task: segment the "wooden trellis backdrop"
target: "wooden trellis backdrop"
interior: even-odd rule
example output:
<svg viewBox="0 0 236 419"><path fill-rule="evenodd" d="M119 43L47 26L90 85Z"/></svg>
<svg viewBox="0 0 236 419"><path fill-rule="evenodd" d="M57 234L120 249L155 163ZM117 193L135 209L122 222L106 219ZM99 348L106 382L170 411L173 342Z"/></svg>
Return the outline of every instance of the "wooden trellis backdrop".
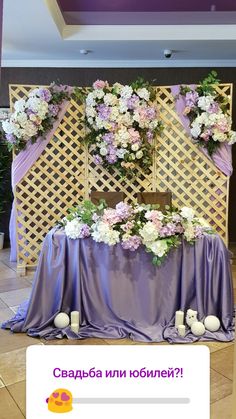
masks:
<svg viewBox="0 0 236 419"><path fill-rule="evenodd" d="M80 144L84 134L83 118L84 112L84 105L72 100L60 125L43 153L16 188L15 192L17 216L18 271L24 275L26 268L36 266L38 257L44 237L52 226L66 214L68 208L76 204L79 197L88 198L91 190L110 191L124 190L128 201L135 201L137 191L162 191L171 190L175 207L190 206L196 209L197 213L209 220L227 244L228 191L229 183L228 177L221 173L214 165L196 146L187 135L175 111L174 99L171 93L170 87L156 87L157 95L157 104L165 129L161 136L156 139L157 151L150 174L145 174L140 169L139 176L121 183L117 170L111 175L103 168L94 165L86 147ZM11 107L16 100L25 96L34 86L10 85L10 91ZM222 95L232 97L232 84L221 84L218 89Z"/></svg>

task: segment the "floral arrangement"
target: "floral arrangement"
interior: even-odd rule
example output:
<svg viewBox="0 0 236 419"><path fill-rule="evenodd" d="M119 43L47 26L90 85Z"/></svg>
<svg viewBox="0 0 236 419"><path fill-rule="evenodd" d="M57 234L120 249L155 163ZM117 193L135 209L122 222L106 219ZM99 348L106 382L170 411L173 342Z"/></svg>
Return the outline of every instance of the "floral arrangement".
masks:
<svg viewBox="0 0 236 419"><path fill-rule="evenodd" d="M14 111L9 118L2 122L2 128L5 133L5 137L9 150L15 149L16 153L26 148L28 142L35 143L40 136L42 140L43 137L52 127L60 111L60 106L64 100L68 100L71 96L74 89L68 86L60 85L53 83L47 88L37 88L31 91L26 99L21 99L15 102L14 107Z"/></svg>
<svg viewBox="0 0 236 419"><path fill-rule="evenodd" d="M88 131L85 140L88 144L92 145L91 150L95 164L104 166L110 171L112 167L116 167L123 176L129 173L133 173L139 165L146 173L152 164L153 142L154 136L162 130L162 126L158 118L156 106L154 105L155 93L149 84L142 79L139 79L130 85L123 85L117 82L110 87L107 81L98 80L93 83L93 87L86 97L85 120Z"/></svg>
<svg viewBox="0 0 236 419"><path fill-rule="evenodd" d="M166 211L162 212L158 209L158 205L129 205L123 202L118 203L114 209L106 207L106 202L101 200L98 207L89 201L82 202L79 206L69 210L69 215L63 219L60 225L64 227L66 235L71 239L85 238L91 236L94 241L106 243L111 246L120 243L123 248L132 251L137 250L142 244L146 251L152 254L152 261L154 265L160 265L168 254L172 248L176 247L180 244L183 237L187 242L192 243L205 234L213 233L213 231L204 219L196 217L193 209L184 206L180 211L176 210L171 211L167 209Z"/></svg>
<svg viewBox="0 0 236 419"><path fill-rule="evenodd" d="M196 89L191 88L187 86L181 86L180 94L185 100L186 105L184 111L184 115L188 117L190 121L191 134L194 140L201 146L207 149L210 156L220 147L221 143L225 142L231 145L236 142L236 132L231 130L232 121L227 111L228 107L228 98L226 98L217 93L216 87L219 83L216 72L212 71L199 85Z"/></svg>

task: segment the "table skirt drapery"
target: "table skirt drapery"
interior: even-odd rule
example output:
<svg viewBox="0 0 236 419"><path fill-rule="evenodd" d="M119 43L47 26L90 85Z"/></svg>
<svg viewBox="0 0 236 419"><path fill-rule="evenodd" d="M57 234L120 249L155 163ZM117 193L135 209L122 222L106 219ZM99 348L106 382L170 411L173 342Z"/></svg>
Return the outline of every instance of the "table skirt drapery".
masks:
<svg viewBox="0 0 236 419"><path fill-rule="evenodd" d="M166 340L170 342L192 342L198 340L210 340L229 341L234 339L233 324L233 290L229 254L221 238L216 235L207 235L197 241L193 246L183 241L180 247L171 251L161 267L152 266L150 254L146 253L143 247L134 252L123 249L120 244L113 246L94 242L91 238L72 240L67 237L62 229L53 229L46 235L34 280L32 292L29 301L22 304L14 318L4 323L2 328L9 328L14 332L25 332L29 335L43 337L50 339L57 337L80 338L94 337L103 338L122 338L129 337L134 340L148 342L152 341L159 342ZM174 326L175 311L180 309L185 311L189 308L197 310L199 321L208 315L215 315L220 318L222 327L218 332L212 333L208 331L200 338L192 335L190 329L184 338L178 336ZM80 310L81 323L79 335L72 333L69 326L61 331L53 326L53 319L60 311L69 313L74 310Z"/></svg>

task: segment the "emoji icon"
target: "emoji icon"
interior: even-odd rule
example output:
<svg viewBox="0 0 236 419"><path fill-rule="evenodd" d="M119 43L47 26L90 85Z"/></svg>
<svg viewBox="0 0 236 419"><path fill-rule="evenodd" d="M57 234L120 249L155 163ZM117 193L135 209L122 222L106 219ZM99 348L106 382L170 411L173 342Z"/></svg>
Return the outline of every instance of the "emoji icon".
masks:
<svg viewBox="0 0 236 419"><path fill-rule="evenodd" d="M69 412L73 409L72 404L72 393L69 391L65 389L58 389L53 392L49 398L47 398L46 402L48 405L48 410L55 413L65 413Z"/></svg>

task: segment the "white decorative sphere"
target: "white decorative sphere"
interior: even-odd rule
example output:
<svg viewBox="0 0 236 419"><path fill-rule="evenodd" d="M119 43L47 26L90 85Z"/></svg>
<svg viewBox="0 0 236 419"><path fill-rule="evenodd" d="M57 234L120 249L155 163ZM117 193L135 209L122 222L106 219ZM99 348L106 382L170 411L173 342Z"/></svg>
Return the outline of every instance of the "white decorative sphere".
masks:
<svg viewBox="0 0 236 419"><path fill-rule="evenodd" d="M205 332L205 327L203 323L196 321L198 322L194 322L191 327L191 332L196 336L202 336Z"/></svg>
<svg viewBox="0 0 236 419"><path fill-rule="evenodd" d="M221 325L220 326L220 321L217 317L213 315L210 315L206 317L204 321L205 327L208 330L212 332L215 332L219 330Z"/></svg>
<svg viewBox="0 0 236 419"><path fill-rule="evenodd" d="M64 328L68 326L70 322L70 318L69 317L66 313L62 312L56 315L54 319L54 323L55 327L59 328L60 329Z"/></svg>

